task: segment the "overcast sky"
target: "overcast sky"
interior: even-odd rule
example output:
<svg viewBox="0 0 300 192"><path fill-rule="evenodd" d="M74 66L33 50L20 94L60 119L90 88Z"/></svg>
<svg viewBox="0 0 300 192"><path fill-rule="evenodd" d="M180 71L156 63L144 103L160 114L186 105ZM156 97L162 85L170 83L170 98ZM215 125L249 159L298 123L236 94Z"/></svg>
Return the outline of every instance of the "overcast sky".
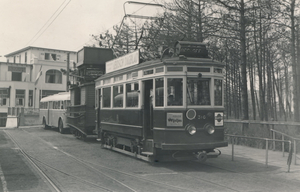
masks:
<svg viewBox="0 0 300 192"><path fill-rule="evenodd" d="M0 0L0 61L6 61L4 55L29 46L33 46L65 50L75 51L79 50L90 41L91 34L99 34L109 29L111 30L114 25L120 25L121 22L124 15L123 4L128 0ZM144 0L137 0L140 2L153 3L158 1ZM127 10L135 8L130 6ZM46 29L49 23L53 23ZM60 11L62 12L57 16ZM53 15L52 19L49 18Z"/></svg>

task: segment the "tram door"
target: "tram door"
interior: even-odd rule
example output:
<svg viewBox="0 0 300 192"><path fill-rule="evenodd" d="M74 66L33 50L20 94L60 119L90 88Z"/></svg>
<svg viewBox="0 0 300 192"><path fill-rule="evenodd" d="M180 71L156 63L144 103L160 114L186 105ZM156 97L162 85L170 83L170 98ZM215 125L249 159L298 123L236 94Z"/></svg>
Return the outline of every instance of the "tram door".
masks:
<svg viewBox="0 0 300 192"><path fill-rule="evenodd" d="M143 102L144 107L143 120L144 134L143 132L144 136L145 139L149 139L153 138L153 131L152 133L153 125L153 102L152 104L153 96L153 80L145 80L147 81L143 81L143 90L144 94L143 96L144 104Z"/></svg>

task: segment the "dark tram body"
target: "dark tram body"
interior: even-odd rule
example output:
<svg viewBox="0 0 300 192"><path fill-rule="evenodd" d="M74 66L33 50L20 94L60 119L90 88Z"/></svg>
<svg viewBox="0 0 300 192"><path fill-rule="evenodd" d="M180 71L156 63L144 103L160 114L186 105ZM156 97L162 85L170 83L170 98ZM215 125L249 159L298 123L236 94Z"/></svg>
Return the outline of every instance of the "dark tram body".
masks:
<svg viewBox="0 0 300 192"><path fill-rule="evenodd" d="M101 130L100 135L103 147L125 153L148 161L169 161L198 159L203 160L209 157L216 157L221 153L214 150L219 147L224 147L228 145L224 138L223 115L224 107L223 64L209 58L205 45L200 43L180 41L176 43L174 56L140 63L138 50L122 57L106 62L106 73L95 80L96 94L97 127Z"/></svg>
<svg viewBox="0 0 300 192"><path fill-rule="evenodd" d="M95 104L95 84L94 80L100 76L105 73L105 62L109 60L113 59L113 54L111 49L90 47L85 47L77 52L77 72L78 72L74 78L75 80L70 87L70 95L71 105L67 109L67 123L70 128L72 133L78 138L82 138L84 139L88 136L97 135L97 132L95 124L96 117Z"/></svg>
<svg viewBox="0 0 300 192"><path fill-rule="evenodd" d="M71 98L70 97L71 102L71 106L68 107L67 112L68 116L67 117L67 123L71 129L71 131L76 137L81 138L86 138L86 136L91 135L95 135L95 121L96 117L94 105L95 99L95 86L94 82L89 82L91 83L87 83L74 87L73 86L70 90Z"/></svg>

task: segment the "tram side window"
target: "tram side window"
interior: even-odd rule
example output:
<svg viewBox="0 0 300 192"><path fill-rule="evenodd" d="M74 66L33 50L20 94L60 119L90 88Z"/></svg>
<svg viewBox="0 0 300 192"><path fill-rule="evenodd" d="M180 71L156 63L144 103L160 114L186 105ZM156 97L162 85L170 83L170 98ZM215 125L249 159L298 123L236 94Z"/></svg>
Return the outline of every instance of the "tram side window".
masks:
<svg viewBox="0 0 300 192"><path fill-rule="evenodd" d="M183 79L181 78L168 78L167 82L168 92L168 106L182 106L183 104Z"/></svg>
<svg viewBox="0 0 300 192"><path fill-rule="evenodd" d="M111 87L106 87L108 88L103 88L103 107L106 108L104 107L109 108L111 105Z"/></svg>
<svg viewBox="0 0 300 192"><path fill-rule="evenodd" d="M215 102L215 106L222 106L222 80L217 80L216 78L214 82L214 86Z"/></svg>
<svg viewBox="0 0 300 192"><path fill-rule="evenodd" d="M117 86L113 86L113 107L123 107L123 85L119 85Z"/></svg>
<svg viewBox="0 0 300 192"><path fill-rule="evenodd" d="M164 106L164 79L162 78L157 78L159 79L155 79L155 105L156 107L163 106Z"/></svg>
<svg viewBox="0 0 300 192"><path fill-rule="evenodd" d="M210 96L209 83L209 79L204 79L188 78L187 81L187 97L188 105L210 105Z"/></svg>
<svg viewBox="0 0 300 192"><path fill-rule="evenodd" d="M139 94L138 89L139 91L139 84L137 83L129 83L131 84L126 84L126 107L138 107L138 102Z"/></svg>

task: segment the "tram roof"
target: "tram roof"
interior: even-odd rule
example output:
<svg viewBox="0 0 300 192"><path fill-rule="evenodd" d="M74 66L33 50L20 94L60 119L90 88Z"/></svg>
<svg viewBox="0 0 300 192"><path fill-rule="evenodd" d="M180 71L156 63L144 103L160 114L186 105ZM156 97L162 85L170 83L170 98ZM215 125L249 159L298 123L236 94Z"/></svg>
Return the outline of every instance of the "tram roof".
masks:
<svg viewBox="0 0 300 192"><path fill-rule="evenodd" d="M70 100L70 92L61 92L59 93L45 97L41 99L41 102L58 101Z"/></svg>
<svg viewBox="0 0 300 192"><path fill-rule="evenodd" d="M193 57L177 56L178 57L174 57L163 59L157 59L143 62L136 65L125 68L111 72L107 73L103 75L97 79L95 81L121 74L129 72L136 70L144 69L160 65L180 65L199 66L210 66L223 67L226 65L218 61L214 60L210 58L197 58Z"/></svg>

